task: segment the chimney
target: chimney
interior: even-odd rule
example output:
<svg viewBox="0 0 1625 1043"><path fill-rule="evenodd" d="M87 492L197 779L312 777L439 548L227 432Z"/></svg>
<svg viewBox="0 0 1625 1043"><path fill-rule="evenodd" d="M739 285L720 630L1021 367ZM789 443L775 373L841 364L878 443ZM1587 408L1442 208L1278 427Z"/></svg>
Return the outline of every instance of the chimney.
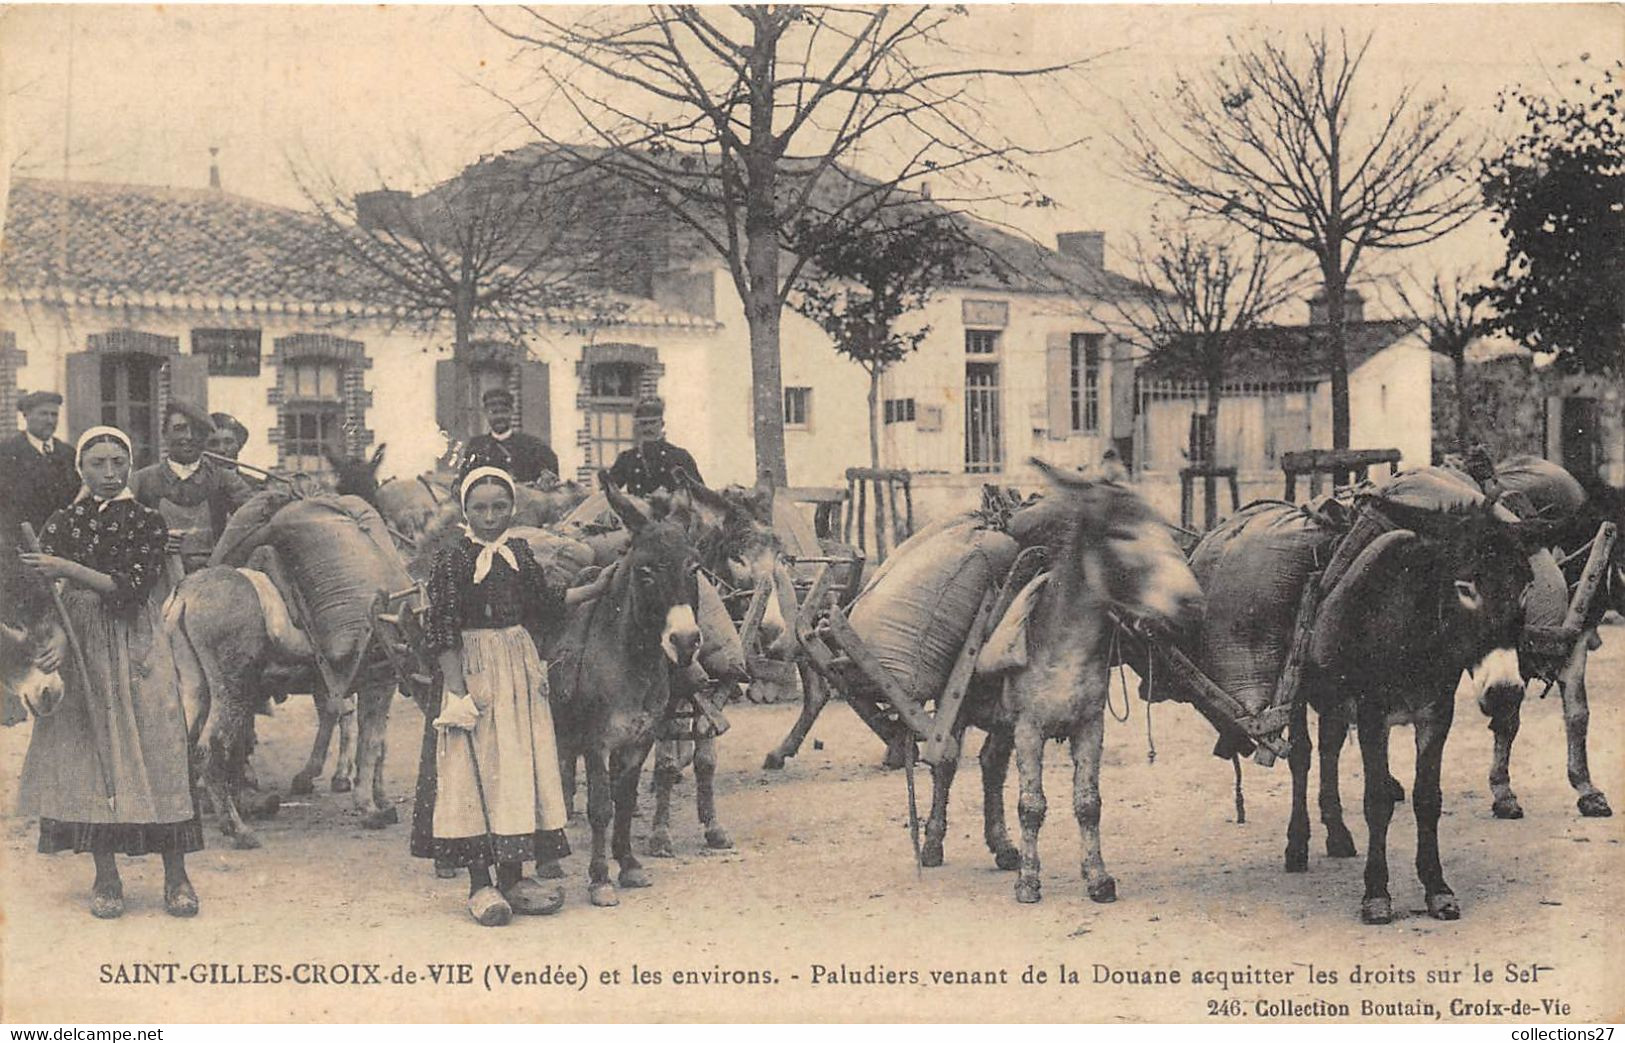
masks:
<svg viewBox="0 0 1625 1043"><path fill-rule="evenodd" d="M355 194L354 201L356 222L363 230L374 230L391 226L399 223L412 197L408 191L381 189Z"/></svg>
<svg viewBox="0 0 1625 1043"><path fill-rule="evenodd" d="M1057 248L1060 253L1097 269L1105 270L1104 248L1105 232L1096 230L1057 233Z"/></svg>
<svg viewBox="0 0 1625 1043"><path fill-rule="evenodd" d="M1344 293L1344 325L1364 322L1363 306L1364 302L1363 296L1357 289L1347 288ZM1310 325L1328 325L1329 321L1326 294L1322 290L1317 292L1308 301L1310 316L1309 321Z"/></svg>
<svg viewBox="0 0 1625 1043"><path fill-rule="evenodd" d="M218 191L222 189L220 174L217 158L220 150L218 146L210 146L209 153L211 158L209 172L209 187L213 190Z"/></svg>

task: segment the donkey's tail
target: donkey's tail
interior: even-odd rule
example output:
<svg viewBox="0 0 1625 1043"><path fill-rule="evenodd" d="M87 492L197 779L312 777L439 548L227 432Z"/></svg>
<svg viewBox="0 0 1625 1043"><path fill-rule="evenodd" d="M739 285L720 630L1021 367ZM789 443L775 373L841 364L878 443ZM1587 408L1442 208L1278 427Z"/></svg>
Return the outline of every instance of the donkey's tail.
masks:
<svg viewBox="0 0 1625 1043"><path fill-rule="evenodd" d="M196 748L209 715L211 694L207 671L192 639L185 619L187 598L177 590L164 606L163 627L170 648L189 746Z"/></svg>

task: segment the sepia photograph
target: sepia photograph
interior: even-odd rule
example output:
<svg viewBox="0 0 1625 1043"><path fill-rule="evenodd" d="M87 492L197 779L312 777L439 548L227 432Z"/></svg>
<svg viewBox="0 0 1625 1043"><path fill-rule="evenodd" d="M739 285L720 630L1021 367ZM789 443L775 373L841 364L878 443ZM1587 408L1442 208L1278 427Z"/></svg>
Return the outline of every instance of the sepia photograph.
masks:
<svg viewBox="0 0 1625 1043"><path fill-rule="evenodd" d="M1625 16L1616 3L1283 6L1147 4L335 6L16 4L0 9L0 530L0 1021L10 1025L718 1023L1449 1024L1552 1027L1602 1041L1625 1016L1625 832L1609 801L1625 799Z"/></svg>

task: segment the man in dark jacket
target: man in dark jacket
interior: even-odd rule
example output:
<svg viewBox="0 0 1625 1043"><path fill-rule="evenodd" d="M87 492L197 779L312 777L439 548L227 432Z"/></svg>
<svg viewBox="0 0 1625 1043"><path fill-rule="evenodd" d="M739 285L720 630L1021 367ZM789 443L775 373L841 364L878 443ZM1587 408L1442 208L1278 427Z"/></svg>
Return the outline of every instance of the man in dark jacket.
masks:
<svg viewBox="0 0 1625 1043"><path fill-rule="evenodd" d="M535 483L545 472L550 482L559 478L559 461L553 450L538 437L515 429L513 425L513 396L506 388L489 388L481 397L490 431L470 440L464 452L464 462L477 462L476 466L496 466L505 469L520 483Z"/></svg>
<svg viewBox="0 0 1625 1043"><path fill-rule="evenodd" d="M27 521L38 534L51 514L72 502L81 487L72 447L54 437L63 400L61 395L51 391L36 391L20 397L18 407L24 418L25 429L0 443L0 517L8 526Z"/></svg>
<svg viewBox="0 0 1625 1043"><path fill-rule="evenodd" d="M683 487L682 471L694 481L703 484L697 465L689 452L666 441L664 435L663 402L657 398L642 400L634 407L634 431L638 445L621 453L610 469L610 479L618 487L634 495L646 497L658 488L673 493Z"/></svg>
<svg viewBox="0 0 1625 1043"><path fill-rule="evenodd" d="M170 530L173 549L177 551L188 574L205 565L231 513L252 497L252 491L235 471L202 458L203 443L214 428L207 414L188 403L173 401L167 406L163 429L165 459L136 471L129 484L137 500L163 514Z"/></svg>
<svg viewBox="0 0 1625 1043"><path fill-rule="evenodd" d="M230 414L222 412L212 412L209 417L214 429L205 440L204 447L206 451L236 461L249 440L249 433L245 425ZM265 480L236 468L229 468L239 475L250 489L257 493L265 487ZM224 467L229 466L220 461L214 461Z"/></svg>

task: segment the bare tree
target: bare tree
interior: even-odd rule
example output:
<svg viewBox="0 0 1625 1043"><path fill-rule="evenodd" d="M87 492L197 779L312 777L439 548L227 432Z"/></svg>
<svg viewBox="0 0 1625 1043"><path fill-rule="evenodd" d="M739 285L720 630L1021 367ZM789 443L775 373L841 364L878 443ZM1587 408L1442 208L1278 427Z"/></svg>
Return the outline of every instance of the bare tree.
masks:
<svg viewBox="0 0 1625 1043"><path fill-rule="evenodd" d="M320 261L342 267L355 292L406 322L427 328L450 320L456 357L464 357L478 329L500 331L515 343L525 344L542 321L590 325L613 321L616 310L603 291L629 263L626 237L588 212L595 197L567 171L533 167L515 171L499 160L487 160L420 195L389 189L380 175L377 189L352 195L332 177L294 169L302 193L320 217L323 233L316 248Z"/></svg>
<svg viewBox="0 0 1625 1043"><path fill-rule="evenodd" d="M568 134L549 132L540 118L526 116L546 144L640 188L725 261L749 324L757 472L785 481L779 340L781 313L806 257L796 255L786 232L811 218L855 226L863 213L884 206L897 186L930 176L936 202L948 208L998 198L1048 206L1050 199L1035 190L1001 191L991 181L1024 177L1024 160L1068 146L1064 139L1043 148L1024 148L985 116L985 87L992 81L1054 80L1084 62L1025 68L986 67L964 60L949 32L964 8L755 5L724 8L673 6L599 8L572 21L544 8L494 9L484 13L495 27L527 48L549 101L579 125ZM855 173L860 161L888 172L875 178Z"/></svg>
<svg viewBox="0 0 1625 1043"><path fill-rule="evenodd" d="M1305 272L1289 268L1279 249L1258 236L1243 237L1227 231L1205 236L1190 224L1156 228L1149 243L1137 240L1131 255L1136 283L1112 303L1118 326L1144 356L1174 368L1200 373L1206 397L1201 456L1210 469L1217 459L1218 416L1224 387L1234 358L1250 350L1248 334L1267 325L1270 314L1298 295ZM1216 477L1210 473L1204 477L1205 525L1210 528L1216 523Z"/></svg>
<svg viewBox="0 0 1625 1043"><path fill-rule="evenodd" d="M1129 174L1199 212L1232 220L1268 241L1302 247L1314 256L1324 287L1330 336L1334 448L1348 448L1350 424L1345 336L1345 290L1367 251L1401 249L1431 242L1466 222L1481 206L1474 185L1465 179L1478 147L1456 130L1460 113L1440 96L1418 97L1414 85L1401 86L1390 106L1374 108L1356 93L1357 82L1371 37L1352 47L1345 34L1330 42L1324 33L1306 37L1299 52L1270 41L1248 48L1232 40L1230 57L1204 76L1179 80L1173 93L1131 117L1123 141Z"/></svg>
<svg viewBox="0 0 1625 1043"><path fill-rule="evenodd" d="M1450 274L1436 273L1425 287L1413 277L1401 275L1393 280L1394 288L1405 312L1425 330L1429 349L1452 362L1454 383L1456 451L1465 453L1472 444L1466 386L1466 351L1488 327L1488 310L1478 292L1479 279L1470 272L1457 271Z"/></svg>

